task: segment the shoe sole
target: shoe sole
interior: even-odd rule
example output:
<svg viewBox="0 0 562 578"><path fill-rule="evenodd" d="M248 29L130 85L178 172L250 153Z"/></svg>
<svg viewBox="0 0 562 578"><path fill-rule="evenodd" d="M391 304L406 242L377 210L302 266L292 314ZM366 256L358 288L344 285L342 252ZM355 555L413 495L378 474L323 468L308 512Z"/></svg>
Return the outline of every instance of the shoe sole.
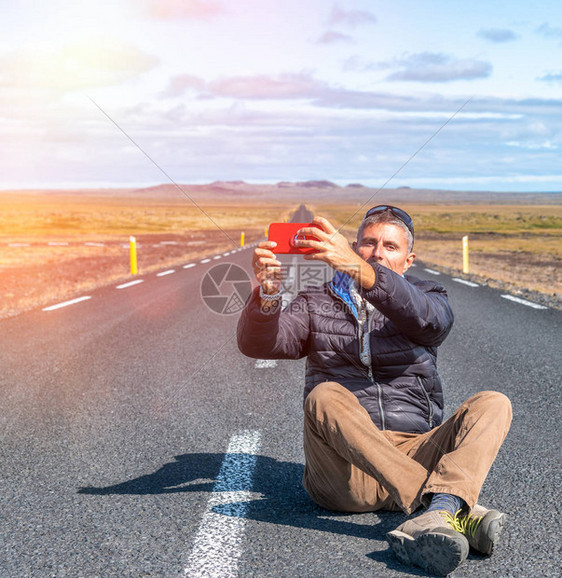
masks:
<svg viewBox="0 0 562 578"><path fill-rule="evenodd" d="M477 542L473 542L469 537L469 543L472 548L478 552L485 555L492 555L499 541L505 521L505 514L497 511L490 511L484 517L481 522L482 527L480 533L480 540Z"/></svg>
<svg viewBox="0 0 562 578"><path fill-rule="evenodd" d="M398 530L387 533L387 539L392 549L399 561L406 565L414 565L420 567L430 574L441 576L446 576L460 565L467 557L469 550L469 544L464 536L453 530L449 532L443 530L438 533L429 533L422 534L415 538Z"/></svg>

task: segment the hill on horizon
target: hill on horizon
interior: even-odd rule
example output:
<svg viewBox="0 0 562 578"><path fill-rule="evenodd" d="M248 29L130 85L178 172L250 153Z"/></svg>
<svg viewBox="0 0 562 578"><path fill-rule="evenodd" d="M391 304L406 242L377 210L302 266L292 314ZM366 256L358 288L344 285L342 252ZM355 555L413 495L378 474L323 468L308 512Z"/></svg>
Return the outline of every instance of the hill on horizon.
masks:
<svg viewBox="0 0 562 578"><path fill-rule="evenodd" d="M0 194L30 194L66 197L78 195L106 198L134 198L156 202L172 202L187 197L197 201L215 201L220 202L251 201L266 202L270 200L283 201L294 203L318 202L339 203L356 203L360 205L367 202L375 204L389 203L430 204L540 204L555 205L562 204L562 192L547 193L509 192L427 189L404 186L380 189L356 183L340 186L328 180L314 180L294 182L282 181L275 184L248 183L242 180L216 181L206 184L178 184L166 183L145 187L86 188L82 189L29 189L0 191Z"/></svg>

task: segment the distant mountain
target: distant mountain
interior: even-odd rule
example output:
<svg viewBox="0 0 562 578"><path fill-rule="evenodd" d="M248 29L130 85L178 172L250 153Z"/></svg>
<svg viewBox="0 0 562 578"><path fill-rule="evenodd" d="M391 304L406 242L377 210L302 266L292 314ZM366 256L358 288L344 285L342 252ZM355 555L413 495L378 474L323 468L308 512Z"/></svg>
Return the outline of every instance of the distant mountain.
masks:
<svg viewBox="0 0 562 578"><path fill-rule="evenodd" d="M242 186L246 185L245 181L241 180L234 180L230 181L215 181L210 184L210 186L219 187L227 187L227 188L231 186Z"/></svg>
<svg viewBox="0 0 562 578"><path fill-rule="evenodd" d="M428 204L536 204L557 205L562 204L562 193L525 193L421 189L404 186L393 188L368 187L355 182L342 187L328 180L312 180L301 182L280 181L276 184L247 183L241 180L232 181L217 181L205 184L166 183L148 187L128 188L37 190L27 192L35 194L47 194L51 197L56 196L67 199L77 195L104 198L132 198L149 202L170 202L174 203L191 202L199 203L203 202L250 203L258 202L295 203L307 202L354 203L361 207L362 203L404 205L419 203ZM26 191L16 191L24 195Z"/></svg>
<svg viewBox="0 0 562 578"><path fill-rule="evenodd" d="M306 188L339 188L337 184L334 183L327 180L310 180L303 182L298 182L293 185Z"/></svg>

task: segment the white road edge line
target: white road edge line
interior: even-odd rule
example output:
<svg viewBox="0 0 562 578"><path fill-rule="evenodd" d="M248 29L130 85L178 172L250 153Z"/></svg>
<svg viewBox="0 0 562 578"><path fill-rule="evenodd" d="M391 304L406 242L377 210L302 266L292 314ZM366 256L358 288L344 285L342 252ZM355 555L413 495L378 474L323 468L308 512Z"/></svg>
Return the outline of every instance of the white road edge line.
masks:
<svg viewBox="0 0 562 578"><path fill-rule="evenodd" d="M140 279L139 280L135 280L116 286L116 289L123 289L139 284L144 282L144 280Z"/></svg>
<svg viewBox="0 0 562 578"><path fill-rule="evenodd" d="M91 296L84 296L75 299L64 302L54 305L43 308L42 311L50 311L54 310L68 306L87 300L91 299Z"/></svg>
<svg viewBox="0 0 562 578"><path fill-rule="evenodd" d="M426 268L424 268L424 271L433 275L440 275L441 273L432 269Z"/></svg>
<svg viewBox="0 0 562 578"><path fill-rule="evenodd" d="M277 360L256 359L255 364L255 368L260 369L269 368L273 368L277 367Z"/></svg>
<svg viewBox="0 0 562 578"><path fill-rule="evenodd" d="M501 297L517 303L531 307L537 309L542 309L540 310L548 309L548 307L531 302L511 295L505 294L506 295L501 295Z"/></svg>
<svg viewBox="0 0 562 578"><path fill-rule="evenodd" d="M191 264L187 264L183 266L184 269L188 269L196 266L196 264L194 263L189 263Z"/></svg>
<svg viewBox="0 0 562 578"><path fill-rule="evenodd" d="M241 555L241 543L245 529L247 504L251 497L253 476L257 460L256 454L260 448L261 435L259 431L246 431L232 436L204 515L194 540L192 550L183 573L185 577L193 578L204 577L209 578L236 577L239 559Z"/></svg>
<svg viewBox="0 0 562 578"><path fill-rule="evenodd" d="M476 283L466 280L459 278L452 278L453 281L458 283L463 284L470 287L479 287L480 285Z"/></svg>
<svg viewBox="0 0 562 578"><path fill-rule="evenodd" d="M170 270L169 270L158 273L156 274L158 275L155 276L160 277L168 275L175 273L175 271L176 270L172 269Z"/></svg>

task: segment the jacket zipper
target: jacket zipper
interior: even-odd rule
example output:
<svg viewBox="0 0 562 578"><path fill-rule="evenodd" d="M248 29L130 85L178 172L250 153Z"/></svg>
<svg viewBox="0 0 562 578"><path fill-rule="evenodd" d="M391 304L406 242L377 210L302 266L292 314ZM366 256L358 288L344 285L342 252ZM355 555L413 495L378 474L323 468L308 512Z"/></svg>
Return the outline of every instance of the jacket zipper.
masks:
<svg viewBox="0 0 562 578"><path fill-rule="evenodd" d="M433 426L433 406L430 399L429 395L422 383L421 378L417 375L417 380L422 391L425 397L428 404L429 417L428 420L429 427L432 428Z"/></svg>
<svg viewBox="0 0 562 578"><path fill-rule="evenodd" d="M382 430L386 430L386 424L384 412L382 402L382 389L380 383L375 381L372 373L372 369L370 366L368 369L369 377L371 381L377 388L378 405L381 418L381 422Z"/></svg>
<svg viewBox="0 0 562 578"><path fill-rule="evenodd" d="M370 327L366 327L367 323L366 308L362 306L360 313L361 317L361 321L358 325L358 331L362 327L364 328L363 335L359 335L359 339L361 351L363 350L363 343L366 342L366 346L369 350L369 356L370 364L368 368L368 373L370 381L377 387L377 398L381 422L382 431L386 429L386 423L382 401L382 388L380 384L374 380L372 369L372 353L370 349L370 340L367 336L365 340L365 333L369 334L370 330Z"/></svg>
<svg viewBox="0 0 562 578"><path fill-rule="evenodd" d="M382 430L386 430L386 423L382 401L382 388L380 384L374 380L374 377L372 371L372 361L371 364L368 368L368 376L372 384L377 386L377 398L381 421ZM363 346L363 341L360 329L362 324L357 319L357 327L359 346L359 355L361 360L361 353ZM349 305L328 285L331 294L341 301L349 309ZM362 317L366 314L363 307L360 313ZM370 340L367 340L367 345L370 350ZM371 353L368 358L372 359ZM350 310L354 318L353 312ZM370 327L366 329L370 330Z"/></svg>

